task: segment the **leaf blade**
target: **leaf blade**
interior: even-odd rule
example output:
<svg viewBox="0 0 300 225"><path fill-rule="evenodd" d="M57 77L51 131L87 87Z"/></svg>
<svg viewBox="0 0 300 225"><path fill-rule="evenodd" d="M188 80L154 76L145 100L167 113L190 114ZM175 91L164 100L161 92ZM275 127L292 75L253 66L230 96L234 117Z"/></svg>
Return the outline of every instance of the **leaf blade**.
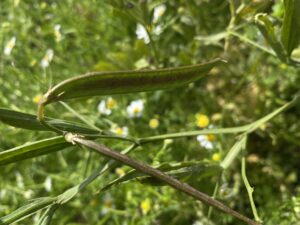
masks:
<svg viewBox="0 0 300 225"><path fill-rule="evenodd" d="M30 130L43 131L48 131L48 128L44 126L37 120L36 115L29 114L11 110L9 109L4 108L0 108L0 121L11 126ZM82 124L72 122L64 120L50 118L46 117L46 121L52 125L59 128L59 129L64 130L70 132L78 133L91 134L97 134L99 131L91 129L86 127Z"/></svg>
<svg viewBox="0 0 300 225"><path fill-rule="evenodd" d="M11 213L7 215L0 218L0 225L7 225L22 219L22 218L26 217L31 214L46 207L54 202L56 198L46 197L42 198L39 198L17 209Z"/></svg>
<svg viewBox="0 0 300 225"><path fill-rule="evenodd" d="M290 56L292 52L300 43L300 22L299 18L300 10L300 0L285 0L284 3L285 13L283 21L283 23L281 31L281 40L287 52L288 56Z"/></svg>
<svg viewBox="0 0 300 225"><path fill-rule="evenodd" d="M67 147L71 146L71 144L67 142L66 141L63 136L56 136L58 137L54 137L38 141L20 146L4 151L0 152L0 166L2 166L11 163L35 157L53 152L61 150Z"/></svg>

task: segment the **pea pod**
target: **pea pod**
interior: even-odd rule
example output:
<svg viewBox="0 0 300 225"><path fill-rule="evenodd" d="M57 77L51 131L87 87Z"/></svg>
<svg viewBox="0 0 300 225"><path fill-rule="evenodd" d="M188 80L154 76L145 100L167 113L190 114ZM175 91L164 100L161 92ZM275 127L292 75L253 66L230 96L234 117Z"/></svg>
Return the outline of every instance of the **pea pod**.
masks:
<svg viewBox="0 0 300 225"><path fill-rule="evenodd" d="M200 76L206 74L215 66L225 61L220 59L216 59L206 63L189 66L185 66L177 68L171 68L152 70L126 71L104 72L94 72L68 79L58 84L48 91L48 92L44 97L42 104L45 105L53 102L75 98L96 96L103 95L108 95L128 93L150 91L171 88L190 83L199 79L203 76Z"/></svg>

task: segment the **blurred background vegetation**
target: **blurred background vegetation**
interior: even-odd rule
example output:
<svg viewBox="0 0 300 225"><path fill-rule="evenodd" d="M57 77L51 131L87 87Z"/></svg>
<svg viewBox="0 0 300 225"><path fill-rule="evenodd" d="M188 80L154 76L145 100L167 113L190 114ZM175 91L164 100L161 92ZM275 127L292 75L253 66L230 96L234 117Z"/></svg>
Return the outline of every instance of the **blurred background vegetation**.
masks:
<svg viewBox="0 0 300 225"><path fill-rule="evenodd" d="M281 25L284 12L283 1L249 1L195 0L85 1L63 0L39 1L1 0L0 8L0 106L19 111L35 114L40 97L51 85L70 77L92 71L100 71L174 67L204 62L217 57L227 58L227 65L213 69L207 77L193 84L172 90L102 97L68 101L69 106L100 128L131 136L140 137L212 127L232 127L247 124L273 111L292 98L299 89L300 70L283 63L276 57L250 43L249 39L263 48L270 48L252 20L255 14L262 12L269 14L276 27ZM117 169L100 177L68 204L60 208L54 216L52 224L67 225L92 224L198 224L242 224L233 218L215 211L208 219L208 207L168 187L148 185L137 181L131 181L112 188L103 193L97 193L106 184L131 169L120 165ZM247 175L251 185L255 187L254 198L260 216L266 224L300 224L300 206L299 185L300 107L296 106L280 115L249 136L247 147ZM0 217L25 204L29 199L45 196L55 196L80 182L104 162L104 158L88 151L79 150L71 147L63 151L1 167L0 180ZM211 136L186 138L147 145L131 154L134 158L152 165L198 160L209 166L217 165L237 139L232 135ZM247 193L242 181L240 171L240 161L236 160L220 179L217 172L202 170L181 178L201 191L212 195L216 182L220 181L217 198L242 213L253 217ZM0 150L6 150L22 144L53 136L50 132L27 131L0 124ZM76 117L62 105L56 104L48 108L48 114L53 117L79 121ZM100 141L115 150L124 150L128 143L109 140ZM16 224L34 224L42 214L38 213ZM293 54L296 58L300 50L296 49ZM227 31L235 32L239 35L229 35Z"/></svg>

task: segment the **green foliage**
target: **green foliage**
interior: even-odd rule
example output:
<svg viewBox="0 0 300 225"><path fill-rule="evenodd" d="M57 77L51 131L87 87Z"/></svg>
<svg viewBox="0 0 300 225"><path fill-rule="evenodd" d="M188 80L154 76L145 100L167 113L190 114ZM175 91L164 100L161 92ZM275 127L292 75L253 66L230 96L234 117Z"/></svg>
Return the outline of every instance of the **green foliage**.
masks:
<svg viewBox="0 0 300 225"><path fill-rule="evenodd" d="M123 0L105 1L11 1L3 0L0 9L0 165L0 224L92 224L242 224L230 215L220 214L207 206L165 185L153 177L145 175L119 163L113 162L77 146L66 148L72 145L41 124L35 116L39 100L50 88L64 80L93 71L109 74L119 71L138 70L134 73L144 74L146 70L174 68L202 63L218 57L226 58L228 64L215 66L209 74L199 81L170 90L69 100L65 103L47 105L45 122L58 130L81 134L115 150L162 171L213 197L250 218L260 218L266 224L297 224L300 218L299 209L299 105L298 96L300 80L299 61L299 0L273 1L233 1L171 0L127 1ZM77 89L70 89L75 94L81 95ZM133 89L144 89L130 84Z"/></svg>
<svg viewBox="0 0 300 225"><path fill-rule="evenodd" d="M298 18L300 11L300 1L298 0L285 0L284 3L285 10L285 14L282 27L281 36L282 41L286 49L288 56L290 56L293 51L300 43L300 22Z"/></svg>

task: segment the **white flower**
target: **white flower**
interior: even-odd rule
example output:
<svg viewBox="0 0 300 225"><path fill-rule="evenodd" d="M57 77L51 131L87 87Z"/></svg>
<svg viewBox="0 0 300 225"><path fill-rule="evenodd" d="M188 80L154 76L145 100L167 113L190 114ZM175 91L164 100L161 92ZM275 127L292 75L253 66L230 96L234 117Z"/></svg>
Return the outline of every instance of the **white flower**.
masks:
<svg viewBox="0 0 300 225"><path fill-rule="evenodd" d="M9 54L10 56L11 52L15 45L16 41L16 37L15 36L11 38L6 45L4 50L4 54L8 56Z"/></svg>
<svg viewBox="0 0 300 225"><path fill-rule="evenodd" d="M213 143L209 140L207 135L199 135L198 134L197 139L201 146L209 150L213 149Z"/></svg>
<svg viewBox="0 0 300 225"><path fill-rule="evenodd" d="M56 42L60 42L62 38L61 31L60 33L61 27L61 25L60 24L56 24L54 27L54 34Z"/></svg>
<svg viewBox="0 0 300 225"><path fill-rule="evenodd" d="M101 114L106 115L110 115L112 111L112 110L107 108L106 102L107 101L103 100L99 103L98 108L98 110Z"/></svg>
<svg viewBox="0 0 300 225"><path fill-rule="evenodd" d="M52 49L48 49L45 55L41 61L41 66L44 68L48 67L53 58L54 54L54 51Z"/></svg>
<svg viewBox="0 0 300 225"><path fill-rule="evenodd" d="M155 26L155 28L153 29L153 33L157 35L160 35L163 31L162 26L160 25L159 25Z"/></svg>
<svg viewBox="0 0 300 225"><path fill-rule="evenodd" d="M138 39L143 39L146 44L147 44L151 41L150 40L149 36L145 28L142 24L138 23L137 26L136 30L136 34Z"/></svg>
<svg viewBox="0 0 300 225"><path fill-rule="evenodd" d="M133 100L127 108L127 111L128 115L130 118L137 117L141 117L142 115L143 110L144 108L144 104L142 100L135 100L134 102Z"/></svg>
<svg viewBox="0 0 300 225"><path fill-rule="evenodd" d="M129 128L125 126L123 127L116 126L112 128L111 131L116 134L122 136L127 136L129 132L128 129Z"/></svg>
<svg viewBox="0 0 300 225"><path fill-rule="evenodd" d="M108 100L103 100L99 103L98 107L98 111L102 114L106 115L110 115L112 113L112 109L116 108L117 107L117 103L116 100L111 97L110 97L108 98L106 99Z"/></svg>
<svg viewBox="0 0 300 225"><path fill-rule="evenodd" d="M45 190L48 192L50 192L52 189L52 181L51 177L48 176L45 180L44 185Z"/></svg>
<svg viewBox="0 0 300 225"><path fill-rule="evenodd" d="M153 18L153 22L156 23L163 14L165 13L166 9L166 5L162 4L154 8Z"/></svg>

